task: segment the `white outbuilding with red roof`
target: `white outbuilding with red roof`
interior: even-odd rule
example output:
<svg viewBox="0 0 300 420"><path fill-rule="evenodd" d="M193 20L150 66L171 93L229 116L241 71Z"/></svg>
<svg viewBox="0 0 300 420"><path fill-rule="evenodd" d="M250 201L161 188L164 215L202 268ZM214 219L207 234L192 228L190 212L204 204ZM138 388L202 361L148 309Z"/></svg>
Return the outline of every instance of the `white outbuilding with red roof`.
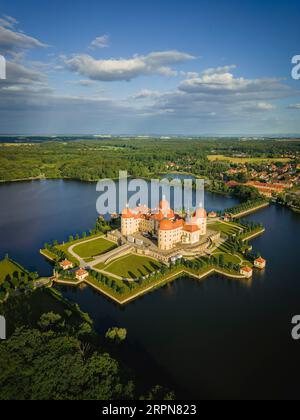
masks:
<svg viewBox="0 0 300 420"><path fill-rule="evenodd" d="M80 269L76 271L75 276L76 274L76 279L80 281L82 281L86 279L89 275L89 274L86 270L82 269Z"/></svg>
<svg viewBox="0 0 300 420"><path fill-rule="evenodd" d="M262 269L262 270L266 268L266 260L262 258L257 258L254 262L254 264L255 268Z"/></svg>
<svg viewBox="0 0 300 420"><path fill-rule="evenodd" d="M64 270L68 270L73 268L73 263L67 260L63 260L65 261L60 262L60 264L59 264L62 269Z"/></svg>
<svg viewBox="0 0 300 420"><path fill-rule="evenodd" d="M251 278L253 275L253 269L247 266L243 266L245 267L242 267L240 271L241 275L245 276L247 278Z"/></svg>

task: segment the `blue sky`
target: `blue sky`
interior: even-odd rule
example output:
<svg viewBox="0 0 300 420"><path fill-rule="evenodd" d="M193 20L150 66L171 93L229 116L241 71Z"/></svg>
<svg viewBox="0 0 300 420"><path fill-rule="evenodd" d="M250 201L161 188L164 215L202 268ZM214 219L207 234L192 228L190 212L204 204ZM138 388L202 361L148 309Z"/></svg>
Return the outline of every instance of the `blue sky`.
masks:
<svg viewBox="0 0 300 420"><path fill-rule="evenodd" d="M291 60L294 55L300 55L300 0L281 1L185 0L173 1L165 0L139 1L133 0L85 1L2 0L0 15L0 53L7 59L7 81L0 80L0 133L41 134L80 133L145 134L242 135L300 133L300 82L291 78Z"/></svg>

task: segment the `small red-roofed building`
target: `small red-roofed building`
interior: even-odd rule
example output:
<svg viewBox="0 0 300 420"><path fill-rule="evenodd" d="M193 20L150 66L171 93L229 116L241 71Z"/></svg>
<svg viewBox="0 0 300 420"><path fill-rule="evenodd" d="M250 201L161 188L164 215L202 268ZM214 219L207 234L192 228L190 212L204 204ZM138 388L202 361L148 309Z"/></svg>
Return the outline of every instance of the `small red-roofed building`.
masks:
<svg viewBox="0 0 300 420"><path fill-rule="evenodd" d="M262 270L266 268L266 260L262 258L257 258L254 262L255 269L256 268L260 269Z"/></svg>
<svg viewBox="0 0 300 420"><path fill-rule="evenodd" d="M76 274L76 279L80 281L84 281L89 275L89 274L86 270L82 269L80 269L76 271L75 276Z"/></svg>
<svg viewBox="0 0 300 420"><path fill-rule="evenodd" d="M73 263L67 260L65 260L59 263L59 264L62 269L62 270L66 271L64 270L69 270L73 268L74 264L73 266Z"/></svg>
<svg viewBox="0 0 300 420"><path fill-rule="evenodd" d="M251 278L253 275L253 269L249 267L245 266L241 268L240 273L242 275L246 277L247 278Z"/></svg>
<svg viewBox="0 0 300 420"><path fill-rule="evenodd" d="M214 219L212 218L217 218L217 213L213 211L209 213L208 216L209 218Z"/></svg>

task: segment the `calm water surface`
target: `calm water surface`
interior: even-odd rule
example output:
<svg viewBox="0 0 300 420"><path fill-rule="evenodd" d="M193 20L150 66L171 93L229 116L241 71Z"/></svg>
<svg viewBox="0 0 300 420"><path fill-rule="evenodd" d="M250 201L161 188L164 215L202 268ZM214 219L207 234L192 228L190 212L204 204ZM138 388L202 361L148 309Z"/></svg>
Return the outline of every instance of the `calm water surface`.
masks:
<svg viewBox="0 0 300 420"><path fill-rule="evenodd" d="M129 334L128 342L133 354L140 354L139 367L145 375L149 376L146 359L156 366L155 375L158 383L167 377L183 398L300 398L300 368L298 362L300 343L291 341L291 318L300 312L299 243L300 231L300 216L280 207L273 206L249 217L249 219L263 222L267 229L266 234L253 241L254 248L262 253L268 260L268 269L263 273L256 273L252 282L248 285L214 276L200 282L184 278L123 308L118 307L88 287L81 289L63 289L65 296L81 305L93 317L97 331L102 332L113 325L127 327ZM46 241L53 239L66 240L70 234L88 230L93 224L97 216L95 206L97 195L94 184L60 181L41 181L25 183L0 185L0 255L6 252L32 270L36 269L43 275L51 274L51 266L37 253ZM221 209L235 205L235 200L206 193L206 208L211 209ZM162 372L161 379L157 372Z"/></svg>

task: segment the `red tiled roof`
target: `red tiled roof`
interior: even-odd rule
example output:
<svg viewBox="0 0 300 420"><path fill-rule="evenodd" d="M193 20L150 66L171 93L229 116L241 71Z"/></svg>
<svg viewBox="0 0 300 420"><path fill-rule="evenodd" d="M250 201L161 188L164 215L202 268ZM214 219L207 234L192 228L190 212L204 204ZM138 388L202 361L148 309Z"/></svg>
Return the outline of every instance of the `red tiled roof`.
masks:
<svg viewBox="0 0 300 420"><path fill-rule="evenodd" d="M250 267L246 267L246 265L244 268L243 266L241 270L245 272L249 273L253 271Z"/></svg>
<svg viewBox="0 0 300 420"><path fill-rule="evenodd" d="M151 216L154 220L161 221L164 219L164 216L162 212L158 212L160 213L154 214Z"/></svg>
<svg viewBox="0 0 300 420"><path fill-rule="evenodd" d="M83 269L80 269L76 271L76 276L82 276L86 274L88 274L88 272L87 271Z"/></svg>
<svg viewBox="0 0 300 420"><path fill-rule="evenodd" d="M69 260L65 260L61 262L60 265L61 266L63 267L73 265L72 262L68 261Z"/></svg>
<svg viewBox="0 0 300 420"><path fill-rule="evenodd" d="M150 210L146 205L141 205L137 207L134 210L134 212L142 214L147 214L151 211Z"/></svg>
<svg viewBox="0 0 300 420"><path fill-rule="evenodd" d="M180 219L174 222L166 219L165 219L161 221L159 228L161 230L174 230L179 228L183 226L183 222L184 223L182 219Z"/></svg>
<svg viewBox="0 0 300 420"><path fill-rule="evenodd" d="M266 260L262 258L259 258L254 261L260 264L262 264L266 263Z"/></svg>
<svg viewBox="0 0 300 420"><path fill-rule="evenodd" d="M183 230L191 233L196 232L200 230L198 226L196 225L190 225L186 224L183 229L185 229Z"/></svg>
<svg viewBox="0 0 300 420"><path fill-rule="evenodd" d="M251 186L264 190L270 190L282 191L285 189L289 188L289 185L287 184L275 183L265 183L253 181L251 181L246 184L247 185Z"/></svg>
<svg viewBox="0 0 300 420"><path fill-rule="evenodd" d="M129 208L125 208L122 212L122 218L134 218L134 214L132 212Z"/></svg>

